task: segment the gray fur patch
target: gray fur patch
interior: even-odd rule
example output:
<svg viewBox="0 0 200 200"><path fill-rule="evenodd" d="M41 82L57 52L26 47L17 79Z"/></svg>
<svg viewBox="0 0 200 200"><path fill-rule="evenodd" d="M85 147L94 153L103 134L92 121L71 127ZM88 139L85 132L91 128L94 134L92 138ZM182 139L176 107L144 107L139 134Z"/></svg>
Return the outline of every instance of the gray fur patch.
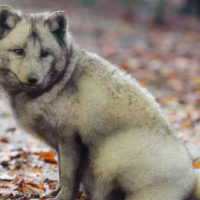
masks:
<svg viewBox="0 0 200 200"><path fill-rule="evenodd" d="M42 42L42 41L37 29L36 25L37 21L35 18L31 18L30 20L31 26L30 34L28 38L33 40L33 41L35 45L37 40L38 41L41 47L42 45L41 46Z"/></svg>
<svg viewBox="0 0 200 200"><path fill-rule="evenodd" d="M13 13L8 10L2 10L0 13L0 39L4 38L16 25L21 19L18 15ZM10 19L10 21L7 20Z"/></svg>
<svg viewBox="0 0 200 200"><path fill-rule="evenodd" d="M58 130L47 121L44 116L40 115L39 115L34 118L34 120L33 127L32 127L39 135L40 136L43 138L45 138L45 141L50 145L56 149L58 149L57 144L56 138L56 134ZM47 114L48 116L48 113Z"/></svg>
<svg viewBox="0 0 200 200"><path fill-rule="evenodd" d="M80 67L76 66L69 80L63 87L58 94L59 95L63 95L61 94L65 93L65 91L69 92L69 89L73 94L73 92L77 92L78 90L77 84L83 72L82 71Z"/></svg>
<svg viewBox="0 0 200 200"><path fill-rule="evenodd" d="M77 169L75 173L74 181L74 193L75 195L78 191L79 187L79 183L80 183L82 178L85 171L88 167L89 163L89 150L88 146L83 143L81 138L79 134L77 133L76 132L74 140L76 151L75 149L77 156L78 154L78 164Z"/></svg>
<svg viewBox="0 0 200 200"><path fill-rule="evenodd" d="M116 185L106 197L105 199L108 200L125 200L126 196L126 193L125 192L120 186Z"/></svg>

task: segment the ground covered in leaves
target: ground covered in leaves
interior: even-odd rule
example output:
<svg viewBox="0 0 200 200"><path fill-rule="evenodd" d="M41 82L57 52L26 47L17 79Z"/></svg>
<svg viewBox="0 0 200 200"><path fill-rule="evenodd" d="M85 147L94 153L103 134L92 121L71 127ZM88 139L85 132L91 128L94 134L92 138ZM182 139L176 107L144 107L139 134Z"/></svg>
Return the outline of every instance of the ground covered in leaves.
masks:
<svg viewBox="0 0 200 200"><path fill-rule="evenodd" d="M50 1L49 3L43 4L37 0L32 5L30 0L26 3L23 1L14 2L14 0L5 0L1 4L10 4L14 7L20 8L27 12L32 11L51 9L64 9L68 11L70 26L70 30L75 39L81 46L90 50L96 52L130 74L151 91L161 105L164 114L173 127L176 131L176 137L186 145L192 156L194 161L194 167L200 167L199 161L200 151L200 48L200 30L199 19L192 17L168 16L166 24L161 27L157 27L150 18L139 16L132 16L124 10L119 9L118 16L115 13L80 7L76 5L65 5L64 1L60 1L60 4ZM57 167L57 158L55 152L43 143L31 137L18 128L12 117L12 115L2 96L0 96L0 199L23 199L23 200L36 199L45 200L45 195L56 187L58 178ZM77 195L77 199L85 199L81 193Z"/></svg>

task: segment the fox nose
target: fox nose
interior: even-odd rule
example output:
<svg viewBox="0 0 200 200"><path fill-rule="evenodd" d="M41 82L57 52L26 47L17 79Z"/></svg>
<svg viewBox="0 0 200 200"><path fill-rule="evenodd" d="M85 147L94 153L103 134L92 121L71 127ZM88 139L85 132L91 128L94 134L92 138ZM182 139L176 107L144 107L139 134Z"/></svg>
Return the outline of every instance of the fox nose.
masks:
<svg viewBox="0 0 200 200"><path fill-rule="evenodd" d="M27 78L28 83L31 85L36 85L38 81L38 78L33 76L31 76Z"/></svg>

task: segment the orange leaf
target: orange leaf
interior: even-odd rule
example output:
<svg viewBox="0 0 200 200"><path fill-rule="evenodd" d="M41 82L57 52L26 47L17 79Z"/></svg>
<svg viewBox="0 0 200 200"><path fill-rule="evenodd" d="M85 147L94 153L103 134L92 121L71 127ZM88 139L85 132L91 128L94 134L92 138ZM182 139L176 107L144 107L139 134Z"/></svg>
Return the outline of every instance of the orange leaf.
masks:
<svg viewBox="0 0 200 200"><path fill-rule="evenodd" d="M195 161L193 161L193 167L196 168L200 168L200 163L199 163Z"/></svg>
<svg viewBox="0 0 200 200"><path fill-rule="evenodd" d="M9 141L7 137L2 137L0 140L1 142L8 143Z"/></svg>
<svg viewBox="0 0 200 200"><path fill-rule="evenodd" d="M182 128L187 128L187 129L191 127L189 123L183 123L182 126Z"/></svg>
<svg viewBox="0 0 200 200"><path fill-rule="evenodd" d="M43 184L38 184L31 182L33 181L28 181L27 184L32 186L33 187L40 189L45 190L45 188Z"/></svg>
<svg viewBox="0 0 200 200"><path fill-rule="evenodd" d="M18 191L24 193L25 180L23 178L19 184L18 188L17 189Z"/></svg>
<svg viewBox="0 0 200 200"><path fill-rule="evenodd" d="M51 180L47 178L47 179L44 180L45 183L47 183L50 190L55 190L57 185L57 181L55 180Z"/></svg>
<svg viewBox="0 0 200 200"><path fill-rule="evenodd" d="M39 157L39 159L41 159L45 161L45 162L52 163L57 163L56 159L54 158L55 154L52 150L51 151L45 152L40 152Z"/></svg>

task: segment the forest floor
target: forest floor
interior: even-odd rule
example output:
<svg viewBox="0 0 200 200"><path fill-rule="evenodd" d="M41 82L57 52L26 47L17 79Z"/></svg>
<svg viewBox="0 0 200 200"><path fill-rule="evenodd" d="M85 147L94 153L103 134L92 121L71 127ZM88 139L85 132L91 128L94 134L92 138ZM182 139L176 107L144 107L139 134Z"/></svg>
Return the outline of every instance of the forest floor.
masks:
<svg viewBox="0 0 200 200"><path fill-rule="evenodd" d="M194 167L200 167L200 75L200 32L199 19L192 17L186 17L174 16L168 17L165 25L161 27L156 27L151 18L144 17L131 14L120 9L117 15L116 12L101 11L75 5L65 5L63 0L59 4L54 1L50 1L43 5L40 1L35 0L33 5L28 1L1 0L1 4L8 4L21 9L26 12L35 11L42 11L46 8L55 10L63 8L68 12L69 18L69 29L78 44L87 49L97 53L111 62L117 65L136 79L154 95L161 106L162 111L176 133L176 137L186 146L191 154L194 161ZM16 124L12 117L12 114L1 94L0 99L0 199L23 199L23 200L36 199L44 200L44 195L55 188L58 179L57 164L57 158L55 152L49 147L40 141L23 132ZM77 199L83 199L83 197L77 197Z"/></svg>

